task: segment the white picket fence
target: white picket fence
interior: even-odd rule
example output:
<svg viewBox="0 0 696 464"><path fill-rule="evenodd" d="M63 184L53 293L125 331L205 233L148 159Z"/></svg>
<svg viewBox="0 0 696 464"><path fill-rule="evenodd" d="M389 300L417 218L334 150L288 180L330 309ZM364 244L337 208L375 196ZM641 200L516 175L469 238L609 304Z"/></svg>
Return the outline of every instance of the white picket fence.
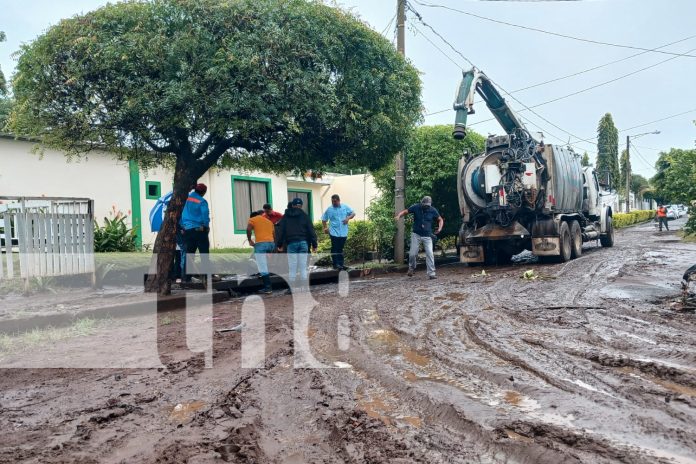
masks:
<svg viewBox="0 0 696 464"><path fill-rule="evenodd" d="M94 200L82 198L8 197L0 196L0 279L10 279L20 277L25 279L42 276L60 276L86 274L94 274L95 269L94 256Z"/></svg>

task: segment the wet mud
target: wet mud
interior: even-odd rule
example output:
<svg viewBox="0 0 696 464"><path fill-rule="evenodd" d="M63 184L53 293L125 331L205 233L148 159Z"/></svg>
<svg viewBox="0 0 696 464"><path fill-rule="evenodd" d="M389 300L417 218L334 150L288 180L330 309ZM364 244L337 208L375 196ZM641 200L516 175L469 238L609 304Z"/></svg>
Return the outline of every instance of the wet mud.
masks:
<svg viewBox="0 0 696 464"><path fill-rule="evenodd" d="M242 368L240 332L214 334L213 369L186 349L184 319L169 318L158 326L162 367L149 369L2 369L0 382L0 462L215 463L696 463L696 315L673 309L683 270L696 262L696 245L677 242L674 235L640 227L617 232L615 248L605 249L586 244L582 258L563 264L543 265L524 257L511 265L481 269L452 264L438 269L438 280L428 281L424 274L378 276L351 283L347 295L332 284L314 287L311 296L318 303L305 330L312 355L331 369L297 368L291 295L265 297L266 331L265 361L258 369ZM97 332L100 342L127 346L129 335L144 322L134 317ZM241 319L242 299L214 305L213 324L216 328L237 325ZM13 355L7 365L62 349L54 346ZM521 277L530 268L541 278L530 280Z"/></svg>

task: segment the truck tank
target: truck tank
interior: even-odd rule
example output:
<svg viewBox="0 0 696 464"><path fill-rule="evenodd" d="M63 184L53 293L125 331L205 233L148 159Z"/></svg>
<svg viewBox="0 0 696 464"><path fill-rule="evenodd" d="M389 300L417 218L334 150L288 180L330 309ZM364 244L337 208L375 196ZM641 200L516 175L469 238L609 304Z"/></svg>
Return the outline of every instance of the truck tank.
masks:
<svg viewBox="0 0 696 464"><path fill-rule="evenodd" d="M516 150L514 136L499 136L488 138L486 152L467 161L460 172L460 204L463 199L467 205L460 205L463 211L468 210L481 219L485 223L493 222L503 227L507 227L515 221L527 222L521 216L530 214L579 211L582 207L584 178L579 156L571 150L553 145L537 145L533 154L529 154L529 150ZM483 220L482 216L488 216L488 220Z"/></svg>

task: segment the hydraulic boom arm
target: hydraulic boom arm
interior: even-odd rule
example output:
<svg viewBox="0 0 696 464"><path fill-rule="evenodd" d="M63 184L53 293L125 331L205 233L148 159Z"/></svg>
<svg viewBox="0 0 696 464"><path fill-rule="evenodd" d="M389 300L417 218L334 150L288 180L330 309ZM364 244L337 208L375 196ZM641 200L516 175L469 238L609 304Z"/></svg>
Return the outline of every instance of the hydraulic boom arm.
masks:
<svg viewBox="0 0 696 464"><path fill-rule="evenodd" d="M454 107L456 114L455 124L453 135L455 139L463 139L466 134L467 115L475 112L473 108L475 92L478 92L490 110L507 134L511 135L516 129L521 129L528 133L525 126L512 110L487 76L477 68L473 68L463 73L463 78L459 87Z"/></svg>

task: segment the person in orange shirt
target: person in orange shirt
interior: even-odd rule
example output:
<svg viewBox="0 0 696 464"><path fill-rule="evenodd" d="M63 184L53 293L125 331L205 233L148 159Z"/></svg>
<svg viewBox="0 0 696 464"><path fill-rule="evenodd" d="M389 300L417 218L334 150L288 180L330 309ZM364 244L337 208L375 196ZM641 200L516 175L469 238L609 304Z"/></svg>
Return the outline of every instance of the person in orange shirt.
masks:
<svg viewBox="0 0 696 464"><path fill-rule="evenodd" d="M665 206L661 204L658 205L657 213L657 217L659 224L659 231L662 231L662 227L664 223L666 230L669 230L667 216L667 210Z"/></svg>
<svg viewBox="0 0 696 464"><path fill-rule="evenodd" d="M256 211L251 213L246 230L249 243L254 249L255 256L259 272L261 276L264 286L260 293L265 294L272 294L272 289L268 267L268 254L273 253L275 248L274 229L274 224L260 212ZM252 240L252 231L255 237Z"/></svg>

